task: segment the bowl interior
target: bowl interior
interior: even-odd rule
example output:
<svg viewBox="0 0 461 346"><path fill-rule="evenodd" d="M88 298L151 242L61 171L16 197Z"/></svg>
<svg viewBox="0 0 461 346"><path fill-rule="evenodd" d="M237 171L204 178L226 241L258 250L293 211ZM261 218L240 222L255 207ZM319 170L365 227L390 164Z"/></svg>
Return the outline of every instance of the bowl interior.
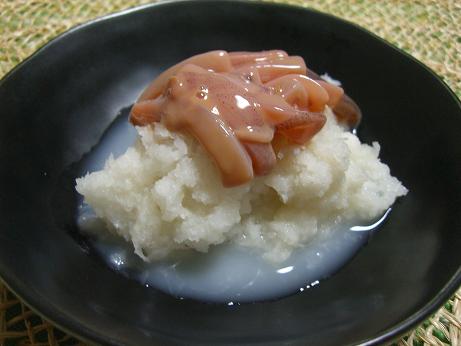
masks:
<svg viewBox="0 0 461 346"><path fill-rule="evenodd" d="M0 125L0 274L12 289L48 318L76 334L104 343L145 345L154 343L273 343L286 342L317 345L350 344L372 339L376 342L395 335L442 302L460 284L461 242L461 183L461 148L457 135L461 128L460 104L444 85L422 65L357 27L323 14L293 7L259 3L215 1L162 3L104 19L75 29L52 42L4 79L0 85L1 120ZM305 57L308 66L320 73L326 72L343 82L346 91L361 106L364 116L358 135L365 142L379 141L382 146L381 158L411 192L396 204L388 221L366 246L338 273L314 288L277 301L229 306L176 299L151 288L147 288L114 272L92 253L76 233L74 185L67 169L91 149L120 110L130 105L149 81L163 69L191 55L214 49L237 50L260 50L276 48Z"/></svg>

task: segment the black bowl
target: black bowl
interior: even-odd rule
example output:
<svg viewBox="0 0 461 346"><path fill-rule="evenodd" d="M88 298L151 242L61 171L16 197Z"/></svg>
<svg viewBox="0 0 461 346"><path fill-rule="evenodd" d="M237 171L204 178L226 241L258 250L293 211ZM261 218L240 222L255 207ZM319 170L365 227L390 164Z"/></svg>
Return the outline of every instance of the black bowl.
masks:
<svg viewBox="0 0 461 346"><path fill-rule="evenodd" d="M110 16L76 28L55 39L10 73L0 84L1 121L0 126L0 274L7 285L37 311L67 330L93 341L110 344L273 344L330 345L363 343L376 344L393 338L419 323L445 301L461 283L461 163L461 146L457 135L461 129L461 109L459 101L435 74L417 61L364 30L331 16L291 6L237 1L183 1L152 5ZM94 145L120 109L131 104L146 84L162 69L193 54L219 48L229 50L257 50L279 48L306 58L308 65L320 73L327 72L342 81L347 91L362 108L364 115L359 134L366 143L377 139L382 145L382 159L411 191L396 205L388 222L360 252L338 273L310 290L277 301L229 306L176 299L117 274L91 253L75 234L73 183L62 173Z"/></svg>

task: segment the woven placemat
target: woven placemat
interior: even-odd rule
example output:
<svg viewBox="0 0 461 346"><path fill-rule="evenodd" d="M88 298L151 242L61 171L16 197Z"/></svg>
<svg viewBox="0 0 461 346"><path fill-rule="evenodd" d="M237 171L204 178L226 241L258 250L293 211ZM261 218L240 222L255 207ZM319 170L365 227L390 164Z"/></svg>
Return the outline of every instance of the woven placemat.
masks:
<svg viewBox="0 0 461 346"><path fill-rule="evenodd" d="M403 0L380 1L376 0L269 0L306 6L347 19L364 27L406 51L436 71L460 98L461 96L461 0L421 0L417 1ZM0 0L0 77L52 38L75 25L103 15L134 6L151 2L144 0L62 0L58 1L44 0ZM83 345L82 342L66 334L34 313L0 283L0 345ZM399 345L444 345L461 346L461 288L439 311L420 326L395 343Z"/></svg>

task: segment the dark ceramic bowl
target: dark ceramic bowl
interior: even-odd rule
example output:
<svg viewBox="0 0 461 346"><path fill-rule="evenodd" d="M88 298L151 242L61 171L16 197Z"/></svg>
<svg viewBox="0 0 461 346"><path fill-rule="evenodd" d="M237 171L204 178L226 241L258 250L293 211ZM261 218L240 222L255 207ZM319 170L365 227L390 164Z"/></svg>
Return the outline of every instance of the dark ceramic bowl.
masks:
<svg viewBox="0 0 461 346"><path fill-rule="evenodd" d="M295 7L251 2L209 1L184 1L152 5L110 16L76 28L55 39L10 73L0 84L0 274L7 285L34 309L65 329L86 339L106 344L150 345L155 344L296 344L303 345L376 344L396 337L421 321L443 304L461 283L461 147L459 139L461 128L461 109L459 101L435 74L417 61L364 30L331 16ZM151 288L147 288L112 271L88 249L75 232L75 196L72 179L63 173L95 144L121 108L130 105L146 84L162 69L193 54L218 48L229 50L257 50L279 48L306 58L309 66L321 73L326 71L342 81L347 91L363 109L364 117L358 134L365 141L378 140L382 145L382 159L411 191L396 205L388 222L360 252L339 272L312 289L276 301L231 306L176 299Z"/></svg>

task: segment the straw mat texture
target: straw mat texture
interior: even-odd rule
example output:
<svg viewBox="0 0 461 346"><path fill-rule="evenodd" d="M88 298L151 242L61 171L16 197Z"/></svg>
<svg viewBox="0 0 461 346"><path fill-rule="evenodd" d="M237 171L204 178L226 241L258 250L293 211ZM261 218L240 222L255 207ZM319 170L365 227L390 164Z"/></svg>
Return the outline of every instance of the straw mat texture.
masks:
<svg viewBox="0 0 461 346"><path fill-rule="evenodd" d="M461 97L461 0L421 0L417 1L403 0L380 1L376 0L270 0L310 7L347 19L364 27L408 52L438 73L451 88ZM0 0L0 78L16 65L48 41L64 31L75 25L106 14L149 2L145 0L63 0L59 1L43 0ZM31 311L0 282L0 345L83 345L82 342L64 333ZM461 289L432 317L405 337L394 343L400 345L444 345L461 346Z"/></svg>

